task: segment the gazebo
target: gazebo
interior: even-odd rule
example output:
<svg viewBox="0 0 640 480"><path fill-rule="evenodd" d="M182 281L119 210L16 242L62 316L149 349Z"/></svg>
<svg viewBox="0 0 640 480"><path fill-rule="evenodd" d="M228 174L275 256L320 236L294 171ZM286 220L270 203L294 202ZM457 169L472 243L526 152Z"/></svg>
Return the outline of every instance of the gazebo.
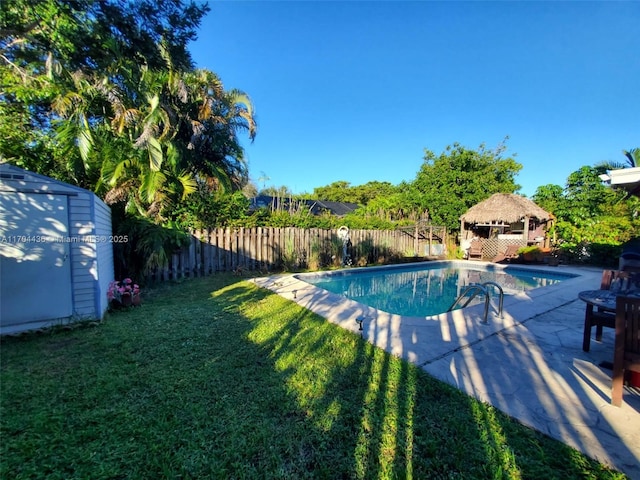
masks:
<svg viewBox="0 0 640 480"><path fill-rule="evenodd" d="M524 246L534 244L549 248L549 240L545 234L545 228L548 222L554 221L553 215L541 208L531 200L516 194L508 194L496 193L487 199L473 206L460 217L461 225L461 232L460 237L461 243L467 242L472 238L496 240L490 249L494 255L508 244L518 244ZM486 247L488 242L483 241Z"/></svg>

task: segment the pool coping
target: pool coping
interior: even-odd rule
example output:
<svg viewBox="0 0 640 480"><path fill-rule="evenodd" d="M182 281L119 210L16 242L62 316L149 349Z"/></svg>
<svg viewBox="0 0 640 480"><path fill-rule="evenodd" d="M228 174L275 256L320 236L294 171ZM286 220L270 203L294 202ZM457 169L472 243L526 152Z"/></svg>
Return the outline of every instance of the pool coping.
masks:
<svg viewBox="0 0 640 480"><path fill-rule="evenodd" d="M252 280L258 285L291 300L343 328L358 333L375 345L421 366L432 362L450 353L478 342L507 328L513 327L568 302L575 300L578 291L592 289L594 284L599 284L602 270L561 266L557 267L547 267L535 265L517 265L518 269L577 275L556 284L527 291L505 297L502 316L498 316L496 303L492 301L488 321L484 323L484 305L477 305L436 315L424 316L405 316L384 312L307 283L300 278L306 274L290 274L259 278ZM477 261L429 262L429 266L438 263L468 265L486 267L488 263ZM418 332L430 339L428 345L418 342ZM367 270L367 266L347 270L353 272ZM424 264L404 263L403 267ZM499 264L489 264L493 267ZM412 339L408 344L406 339Z"/></svg>
<svg viewBox="0 0 640 480"><path fill-rule="evenodd" d="M634 478L640 479L640 389L625 389L622 408L610 406L611 372L598 365L613 356L612 334L606 334L602 342L593 342L590 352L582 352L582 331L585 306L578 298L579 291L596 289L601 282L602 269L592 267L520 265L516 268L577 275L556 284L505 297L502 318L496 315L497 308L493 302L488 324L483 322L484 305L479 305L429 317L407 317L385 313L302 281L297 273L251 279L254 283L296 303L337 325L358 334L374 345L417 365L428 373L501 410L524 424L543 432ZM486 266L487 262L463 260L462 264Z"/></svg>

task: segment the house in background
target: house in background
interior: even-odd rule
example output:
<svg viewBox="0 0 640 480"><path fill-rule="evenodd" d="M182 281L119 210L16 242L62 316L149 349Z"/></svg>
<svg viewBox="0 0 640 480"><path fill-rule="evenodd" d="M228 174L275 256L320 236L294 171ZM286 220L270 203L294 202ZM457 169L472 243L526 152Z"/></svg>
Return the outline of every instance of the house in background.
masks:
<svg viewBox="0 0 640 480"><path fill-rule="evenodd" d="M0 164L0 334L14 333L84 319L101 319L108 308L107 293L108 285L113 279L113 252L110 208L90 191L7 164Z"/></svg>
<svg viewBox="0 0 640 480"><path fill-rule="evenodd" d="M640 196L640 167L631 167L629 168L625 168L607 171L607 174L600 175L600 177L605 183L613 188L623 189L630 193L631 195Z"/></svg>
<svg viewBox="0 0 640 480"><path fill-rule="evenodd" d="M607 171L607 174L600 175L600 179L607 185L616 189L622 189L634 196L640 197L640 167L632 167ZM640 270L640 238L635 238L623 245L622 252L619 259L619 270L624 270L629 269Z"/></svg>
<svg viewBox="0 0 640 480"><path fill-rule="evenodd" d="M359 204L344 202L338 202L315 200L296 200L288 198L260 195L251 199L251 209L256 210L262 208L266 208L275 211L279 210L298 211L304 208L314 215L320 215L324 213L328 213L340 217L352 212L358 208Z"/></svg>

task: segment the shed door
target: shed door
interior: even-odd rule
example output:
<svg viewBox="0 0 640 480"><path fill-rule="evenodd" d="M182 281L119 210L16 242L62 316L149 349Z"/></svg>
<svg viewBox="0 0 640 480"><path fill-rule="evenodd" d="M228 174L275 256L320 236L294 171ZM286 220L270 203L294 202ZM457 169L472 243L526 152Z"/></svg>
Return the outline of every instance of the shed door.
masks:
<svg viewBox="0 0 640 480"><path fill-rule="evenodd" d="M0 327L5 328L12 325L22 324L71 316L73 311L72 298L70 250L69 229L67 197L63 195L24 193L1 193L0 198Z"/></svg>

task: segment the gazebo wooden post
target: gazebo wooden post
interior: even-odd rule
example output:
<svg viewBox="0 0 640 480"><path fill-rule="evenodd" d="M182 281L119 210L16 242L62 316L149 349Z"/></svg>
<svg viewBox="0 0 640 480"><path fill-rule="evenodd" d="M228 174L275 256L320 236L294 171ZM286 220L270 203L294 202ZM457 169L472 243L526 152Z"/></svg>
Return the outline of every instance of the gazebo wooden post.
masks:
<svg viewBox="0 0 640 480"><path fill-rule="evenodd" d="M529 228L529 216L525 216L524 219L524 223L523 238L528 244Z"/></svg>
<svg viewBox="0 0 640 480"><path fill-rule="evenodd" d="M545 227L545 240L544 244L545 248L551 248L551 247L552 242L555 246L556 240L556 236L555 229L553 229L553 228L555 224L555 220L556 219L552 218L547 221L547 223ZM553 238L552 240L549 236L549 230L553 230Z"/></svg>

